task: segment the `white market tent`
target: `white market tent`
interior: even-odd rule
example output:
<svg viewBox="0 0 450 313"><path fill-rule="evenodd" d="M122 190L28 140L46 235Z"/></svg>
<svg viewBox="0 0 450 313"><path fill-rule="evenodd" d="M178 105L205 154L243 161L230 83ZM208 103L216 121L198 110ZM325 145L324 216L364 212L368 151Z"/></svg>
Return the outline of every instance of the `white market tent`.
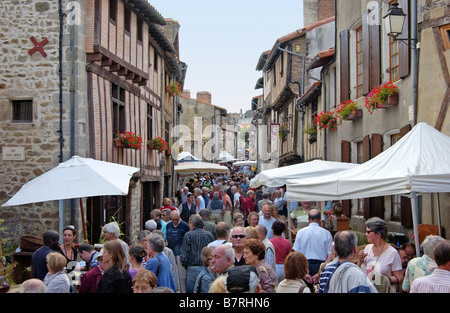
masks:
<svg viewBox="0 0 450 313"><path fill-rule="evenodd" d="M245 160L243 161L238 161L233 163L232 166L238 167L241 166L255 166L257 165L257 161Z"/></svg>
<svg viewBox="0 0 450 313"><path fill-rule="evenodd" d="M175 172L180 173L202 173L206 172L221 173L228 173L229 171L228 167L220 165L215 163L201 162L186 162L176 165L174 168Z"/></svg>
<svg viewBox="0 0 450 313"><path fill-rule="evenodd" d="M310 200L337 200L363 198L400 194L411 198L412 207L413 223L415 238L418 238L417 222L418 214L416 200L418 194L450 192L450 137L440 132L426 123L419 123L408 133L400 139L397 143L374 158L354 168L340 173L305 179L288 179L286 197L287 201ZM416 252L420 252L418 240L416 240Z"/></svg>
<svg viewBox="0 0 450 313"><path fill-rule="evenodd" d="M269 187L279 187L285 185L287 180L296 178L301 179L310 178L322 175L341 172L358 166L359 164L340 162L317 160L306 162L288 166L266 170L262 171L253 178L250 183L250 187L256 188L262 185Z"/></svg>
<svg viewBox="0 0 450 313"><path fill-rule="evenodd" d="M238 160L232 155L228 152L224 150L225 151L220 152L218 159L218 162L230 162Z"/></svg>
<svg viewBox="0 0 450 313"><path fill-rule="evenodd" d="M197 162L201 160L198 158L193 156L190 152L184 151L177 155L177 161L178 163L189 162Z"/></svg>

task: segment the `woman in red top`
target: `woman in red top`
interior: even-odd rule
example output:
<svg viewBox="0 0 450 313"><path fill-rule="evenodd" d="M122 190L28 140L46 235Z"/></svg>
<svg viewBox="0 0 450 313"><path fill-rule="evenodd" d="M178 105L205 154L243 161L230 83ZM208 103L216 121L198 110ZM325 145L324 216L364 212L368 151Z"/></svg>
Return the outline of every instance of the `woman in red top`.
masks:
<svg viewBox="0 0 450 313"><path fill-rule="evenodd" d="M283 221L277 220L272 225L272 231L275 237L269 240L273 245L275 250L276 272L279 283L284 279L284 262L286 257L292 250L292 246L289 240L282 237L282 233L284 232L286 226Z"/></svg>

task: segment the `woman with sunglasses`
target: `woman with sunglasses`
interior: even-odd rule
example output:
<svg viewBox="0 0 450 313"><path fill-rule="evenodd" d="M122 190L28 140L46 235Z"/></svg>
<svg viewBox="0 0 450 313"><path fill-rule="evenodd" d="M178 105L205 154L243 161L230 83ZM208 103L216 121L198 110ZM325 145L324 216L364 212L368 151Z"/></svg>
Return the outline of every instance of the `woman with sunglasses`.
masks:
<svg viewBox="0 0 450 313"><path fill-rule="evenodd" d="M387 226L385 221L378 217L374 217L367 220L365 224L366 228L366 236L369 243L358 255L359 259L358 264L368 277L373 279L373 281L379 292L390 290L389 286L385 288L380 287L383 283L383 278L387 277L391 286L402 283L403 279L402 264L398 251L387 242L386 243L387 230Z"/></svg>

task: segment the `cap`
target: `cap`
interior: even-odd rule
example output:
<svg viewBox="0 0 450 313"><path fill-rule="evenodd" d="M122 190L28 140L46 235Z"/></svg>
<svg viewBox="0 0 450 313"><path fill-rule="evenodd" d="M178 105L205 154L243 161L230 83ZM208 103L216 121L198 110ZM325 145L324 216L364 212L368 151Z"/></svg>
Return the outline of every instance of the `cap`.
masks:
<svg viewBox="0 0 450 313"><path fill-rule="evenodd" d="M240 293L245 292L251 290L252 282L252 277L251 273L253 272L255 277L259 280L258 278L258 274L255 267L251 265L242 265L240 266L234 266L230 268L227 272L227 277L226 282L227 290L231 293Z"/></svg>

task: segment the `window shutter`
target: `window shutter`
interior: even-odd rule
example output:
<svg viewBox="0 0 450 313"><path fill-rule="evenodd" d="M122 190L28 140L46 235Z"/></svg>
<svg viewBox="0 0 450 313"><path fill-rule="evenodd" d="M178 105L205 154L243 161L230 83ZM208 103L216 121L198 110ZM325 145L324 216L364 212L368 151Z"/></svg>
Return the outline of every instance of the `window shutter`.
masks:
<svg viewBox="0 0 450 313"><path fill-rule="evenodd" d="M370 38L369 27L367 19L368 17L368 11L366 11L362 18L362 44L363 66L363 94L366 95L368 94L373 86L370 83L370 78L369 80L370 74Z"/></svg>
<svg viewBox="0 0 450 313"><path fill-rule="evenodd" d="M370 144L370 140L369 135L368 135L364 137L363 142L363 150L364 148L363 155L363 162L365 162L369 160L371 155Z"/></svg>
<svg viewBox="0 0 450 313"><path fill-rule="evenodd" d="M341 161L344 162L350 163L351 159L350 160L351 152L351 143L348 141L342 141L341 144ZM350 200L342 200L341 202L342 204L343 214L348 217L351 217L351 204Z"/></svg>
<svg viewBox="0 0 450 313"><path fill-rule="evenodd" d="M407 125L401 128L400 131L400 136L402 137L408 133L411 129L411 125L409 124L407 124Z"/></svg>
<svg viewBox="0 0 450 313"><path fill-rule="evenodd" d="M340 32L340 101L342 102L346 101L350 99L350 74L349 69L350 71L349 60L349 30L344 30Z"/></svg>
<svg viewBox="0 0 450 313"><path fill-rule="evenodd" d="M377 86L381 83L381 56L380 33L380 25L369 25L370 43L370 71L369 84L371 89Z"/></svg>
<svg viewBox="0 0 450 313"><path fill-rule="evenodd" d="M399 71L400 79L408 75L409 75L410 61L410 52L409 45L402 43L404 42L398 42L399 50ZM398 37L405 38L409 38L409 20L410 16L409 11L409 0L399 0L398 2L404 13L407 15L404 22L402 34Z"/></svg>
<svg viewBox="0 0 450 313"><path fill-rule="evenodd" d="M375 157L382 152L382 146L383 144L382 139L382 135L378 134L372 134L371 156L372 158Z"/></svg>
<svg viewBox="0 0 450 313"><path fill-rule="evenodd" d="M413 228L412 217L411 198L401 196L401 200L400 205L401 221L401 225L404 227L409 228Z"/></svg>

